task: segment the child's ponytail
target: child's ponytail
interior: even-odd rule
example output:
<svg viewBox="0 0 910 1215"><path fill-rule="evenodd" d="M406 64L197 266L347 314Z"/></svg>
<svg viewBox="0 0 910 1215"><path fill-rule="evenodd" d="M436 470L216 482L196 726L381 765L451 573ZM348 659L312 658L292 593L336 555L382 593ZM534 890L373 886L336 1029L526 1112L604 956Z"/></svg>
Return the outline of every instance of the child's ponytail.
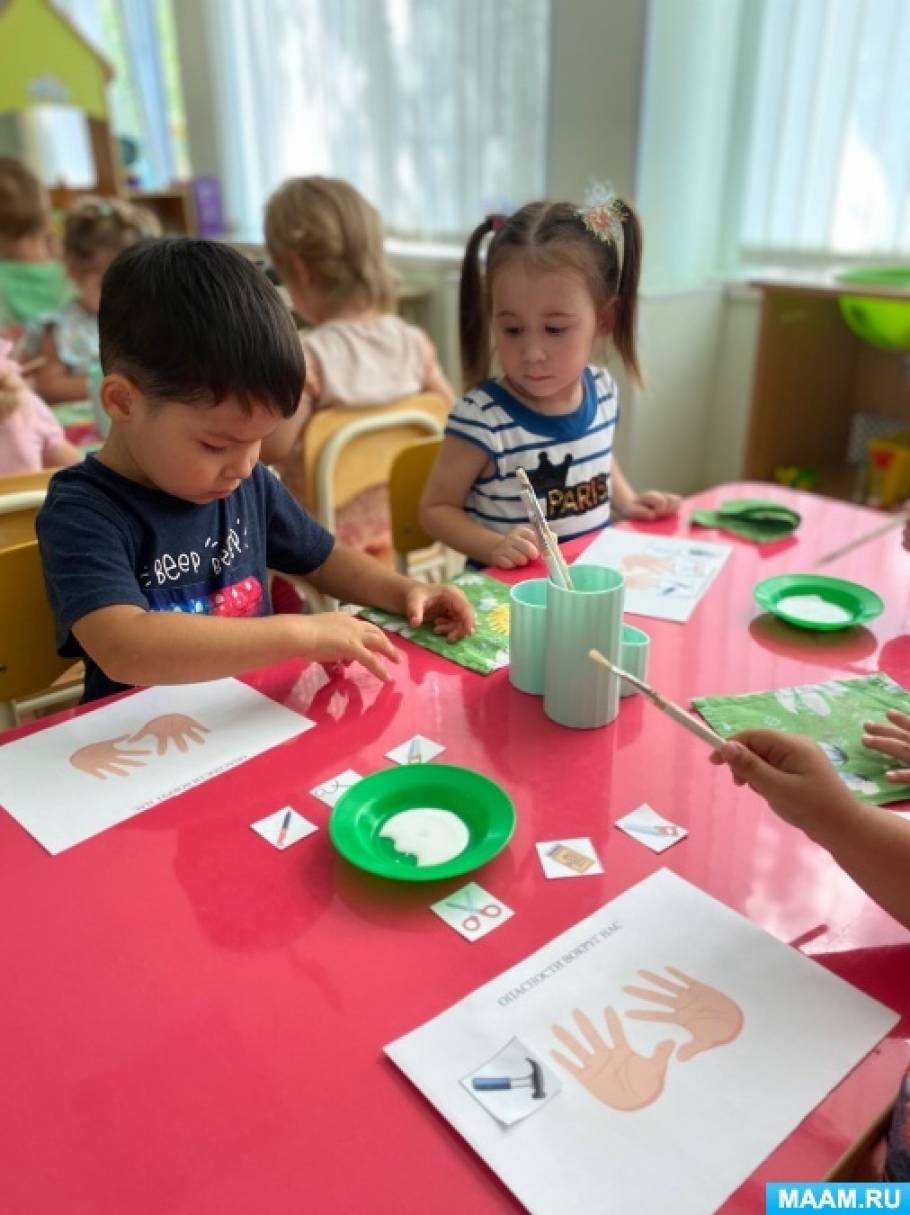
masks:
<svg viewBox="0 0 910 1215"><path fill-rule="evenodd" d="M490 374L490 342L489 321L483 271L481 267L480 248L485 236L497 228L500 216L487 216L474 230L468 240L462 264L459 294L459 329L462 375L466 392L475 387Z"/></svg>
<svg viewBox="0 0 910 1215"><path fill-rule="evenodd" d="M621 206L622 242L622 263L617 290L617 315L612 337L616 348L631 379L641 387L642 381L636 346L636 331L638 291L642 260L643 244L642 228L636 212L628 203L623 202Z"/></svg>

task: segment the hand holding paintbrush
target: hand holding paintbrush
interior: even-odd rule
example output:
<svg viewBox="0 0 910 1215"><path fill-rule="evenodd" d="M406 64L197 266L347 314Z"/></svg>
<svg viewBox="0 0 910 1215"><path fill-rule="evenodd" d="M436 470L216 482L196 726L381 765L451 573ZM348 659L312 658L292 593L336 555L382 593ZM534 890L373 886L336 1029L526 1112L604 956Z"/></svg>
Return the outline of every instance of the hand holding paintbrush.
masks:
<svg viewBox="0 0 910 1215"><path fill-rule="evenodd" d="M644 681L618 667L597 650L593 649L588 652L590 658L639 690L654 704L679 724L715 749L722 747L726 740L714 731L704 722L662 695Z"/></svg>

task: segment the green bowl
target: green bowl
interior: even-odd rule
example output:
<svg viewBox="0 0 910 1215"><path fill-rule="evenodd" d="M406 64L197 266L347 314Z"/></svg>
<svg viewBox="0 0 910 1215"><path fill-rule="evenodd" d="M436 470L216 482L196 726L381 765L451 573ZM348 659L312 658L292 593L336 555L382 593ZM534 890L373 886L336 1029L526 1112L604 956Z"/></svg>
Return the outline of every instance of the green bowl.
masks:
<svg viewBox="0 0 910 1215"><path fill-rule="evenodd" d="M823 575L797 573L771 577L759 583L754 590L754 597L761 607L789 623L812 630L829 631L851 627L876 618L885 609L881 598L871 590L859 584ZM838 619L825 619L826 605L832 613L837 609ZM812 603L805 602L811 596Z"/></svg>
<svg viewBox="0 0 910 1215"><path fill-rule="evenodd" d="M838 298L841 313L848 326L861 339L880 348L905 351L910 350L910 266L893 266L889 267L862 267L841 272L836 277L838 282L854 287L873 286L908 292L908 300L898 300L858 294L843 295Z"/></svg>
<svg viewBox="0 0 910 1215"><path fill-rule="evenodd" d="M508 843L514 831L516 819L514 805L503 789L484 775L469 769L437 763L420 763L378 771L355 784L337 802L330 817L329 834L336 849L353 865L382 877L411 882L429 882L458 876L475 870L497 855ZM470 841L460 854L440 864L418 866L416 856L397 851L391 839L379 835L385 823L394 815L412 808L432 808L450 811L459 817L467 829Z"/></svg>

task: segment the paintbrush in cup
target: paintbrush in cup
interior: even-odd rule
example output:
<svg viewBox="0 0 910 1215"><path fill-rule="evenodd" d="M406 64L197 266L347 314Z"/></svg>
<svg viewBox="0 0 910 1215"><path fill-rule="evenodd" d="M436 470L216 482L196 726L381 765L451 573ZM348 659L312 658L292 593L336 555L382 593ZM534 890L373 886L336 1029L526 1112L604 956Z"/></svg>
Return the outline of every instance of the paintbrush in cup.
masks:
<svg viewBox="0 0 910 1215"><path fill-rule="evenodd" d="M596 649L589 650L590 658L633 686L640 691L654 704L680 725L715 749L722 747L726 740L714 731L705 723L678 705L664 697L646 682L618 667Z"/></svg>
<svg viewBox="0 0 910 1215"><path fill-rule="evenodd" d="M537 535L539 545L551 580L562 589L574 589L568 565L563 557L556 537L548 525L525 469L519 467L516 471L520 492L527 511L529 520Z"/></svg>

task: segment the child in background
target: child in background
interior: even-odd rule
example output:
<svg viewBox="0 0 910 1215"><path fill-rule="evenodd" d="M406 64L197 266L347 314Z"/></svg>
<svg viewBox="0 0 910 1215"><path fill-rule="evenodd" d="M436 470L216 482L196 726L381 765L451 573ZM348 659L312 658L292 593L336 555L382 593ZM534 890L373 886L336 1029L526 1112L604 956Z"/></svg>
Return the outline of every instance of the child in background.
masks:
<svg viewBox="0 0 910 1215"><path fill-rule="evenodd" d="M303 402L296 415L282 422L263 444L262 460L275 465L293 494L301 499L301 448L310 411L331 406L368 408L391 403L400 398L423 392L436 392L449 405L455 395L439 366L435 349L425 333L394 314L394 285L383 247L383 229L380 215L353 186L342 180L312 176L287 180L268 200L265 218L265 238L271 258L289 293L295 310L312 328L301 335L307 368ZM391 543L387 487L376 484L339 510L335 525L339 539L371 553L389 549Z"/></svg>
<svg viewBox="0 0 910 1215"><path fill-rule="evenodd" d="M31 328L42 315L63 305L71 292L62 266L55 258L55 242L50 232L50 205L46 191L33 173L18 161L10 157L0 157L0 335L15 343L18 352L22 352Z"/></svg>
<svg viewBox="0 0 910 1215"><path fill-rule="evenodd" d="M461 272L460 331L464 380L473 390L456 403L447 422L446 436L422 497L421 518L428 533L471 558L473 563L509 569L525 565L539 555L519 494L516 469L524 466L555 535L567 540L601 529L611 521L613 509L626 518L653 520L676 512L680 497L654 490L639 494L629 486L612 455L618 409L616 383L607 370L590 364L597 341L610 335L631 379L639 383L635 325L642 242L640 223L631 207L611 195L599 205L580 210L569 203L532 202L511 216L489 216L470 236ZM490 378L490 350L494 347L503 375ZM491 232L484 273L481 266L481 244Z"/></svg>
<svg viewBox="0 0 910 1215"><path fill-rule="evenodd" d="M9 356L13 344L0 338L0 474L4 475L39 471L45 468L64 467L78 462L82 458L79 450L67 441L62 428L44 402L29 389L21 374L19 364Z"/></svg>
<svg viewBox="0 0 910 1215"><path fill-rule="evenodd" d="M98 313L102 278L107 268L121 251L145 238L158 235L160 230L156 219L148 212L120 200L83 197L67 212L64 223L63 249L64 265L75 290L75 296L64 306L42 318L44 329L38 353L44 360L37 370L35 379L37 391L50 403L84 399L89 396L89 377L92 367L98 364Z"/></svg>
<svg viewBox="0 0 910 1215"><path fill-rule="evenodd" d="M319 591L407 616L413 627L432 615L438 632L456 641L474 627L470 604L456 588L433 586L394 574L367 556L344 547L306 513L258 459L261 442L298 407L306 370L291 316L265 276L229 245L176 237L141 244L123 251L104 276L99 316L100 354L105 376L99 391L112 428L99 454L55 476L36 524L60 653L85 658L87 701L132 686L220 679L292 657L327 662L357 661L383 680L388 677L380 655L396 661L399 654L379 628L342 612L272 616L266 586L267 567L309 578Z"/></svg>
<svg viewBox="0 0 910 1215"><path fill-rule="evenodd" d="M910 822L882 807L862 804L850 794L820 748L809 740L776 731L748 730L735 735L710 757L713 764L728 763L737 785L746 784L765 799L778 816L804 831L814 841L823 847L868 895L906 927L910 928ZM874 1163L888 1181L910 1181L910 1073L904 1078L893 1115L887 1143Z"/></svg>

